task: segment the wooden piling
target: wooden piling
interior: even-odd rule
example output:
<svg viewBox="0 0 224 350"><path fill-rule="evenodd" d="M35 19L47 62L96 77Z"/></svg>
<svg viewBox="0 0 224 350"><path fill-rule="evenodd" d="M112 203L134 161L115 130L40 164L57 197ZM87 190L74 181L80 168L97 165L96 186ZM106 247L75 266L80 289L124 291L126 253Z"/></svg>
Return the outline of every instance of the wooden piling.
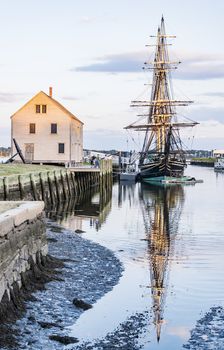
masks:
<svg viewBox="0 0 224 350"><path fill-rule="evenodd" d="M71 197L71 190L70 183L67 171L66 173L67 187L68 188L69 198Z"/></svg>
<svg viewBox="0 0 224 350"><path fill-rule="evenodd" d="M62 186L63 194L65 201L67 198L67 194L65 186L64 178L63 173L64 172L60 171L61 176L61 180Z"/></svg>
<svg viewBox="0 0 224 350"><path fill-rule="evenodd" d="M57 201L60 201L60 193L58 179L56 173L56 171L54 171L54 178L56 191Z"/></svg>
<svg viewBox="0 0 224 350"><path fill-rule="evenodd" d="M4 196L4 200L7 200L9 197L9 190L8 179L9 178L5 177L3 179L3 184Z"/></svg>
<svg viewBox="0 0 224 350"><path fill-rule="evenodd" d="M30 182L33 195L33 197L35 201L39 199L38 198L36 188L36 183L35 183L33 174L31 172L30 177Z"/></svg>
<svg viewBox="0 0 224 350"><path fill-rule="evenodd" d="M24 190L23 181L22 183L21 175L18 175L18 183L20 195L20 199L23 200L25 195Z"/></svg>
<svg viewBox="0 0 224 350"><path fill-rule="evenodd" d="M50 177L50 173L48 172L47 171L47 176L49 189L51 202L53 205L54 201L54 197L53 192L52 182Z"/></svg>
<svg viewBox="0 0 224 350"><path fill-rule="evenodd" d="M41 191L41 197L44 202L45 200L45 195L44 182L42 177L42 173L40 171L39 176Z"/></svg>

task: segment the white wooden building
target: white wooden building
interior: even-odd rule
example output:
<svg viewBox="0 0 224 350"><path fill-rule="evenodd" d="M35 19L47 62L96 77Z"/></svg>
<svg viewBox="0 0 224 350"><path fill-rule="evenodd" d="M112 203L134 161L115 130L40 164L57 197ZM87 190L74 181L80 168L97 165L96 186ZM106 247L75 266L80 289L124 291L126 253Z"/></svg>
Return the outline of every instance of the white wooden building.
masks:
<svg viewBox="0 0 224 350"><path fill-rule="evenodd" d="M54 163L67 164L81 161L83 157L83 123L73 114L52 97L52 88L49 88L49 95L41 91L37 94L15 113L11 117L11 128L12 150L12 154L16 153L15 147L13 143L13 138L15 139L21 149L24 156L27 162L38 163Z"/></svg>

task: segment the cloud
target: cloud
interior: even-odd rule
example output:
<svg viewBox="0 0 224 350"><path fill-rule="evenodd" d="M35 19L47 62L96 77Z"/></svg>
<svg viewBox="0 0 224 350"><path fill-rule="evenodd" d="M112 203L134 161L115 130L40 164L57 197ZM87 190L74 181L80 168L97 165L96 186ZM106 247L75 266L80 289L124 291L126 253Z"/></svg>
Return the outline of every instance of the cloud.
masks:
<svg viewBox="0 0 224 350"><path fill-rule="evenodd" d="M199 80L218 79L224 77L224 55L218 54L191 54L181 53L179 56L183 58L184 65L180 66L178 70L175 69L174 78L178 79L187 80ZM138 52L132 52L128 53L116 54L107 55L103 57L96 58L96 62L87 65L76 67L71 68L70 71L89 72L94 72L119 73L134 73L139 72L144 64L144 59L146 56L146 51L140 51ZM153 53L150 49L148 57Z"/></svg>
<svg viewBox="0 0 224 350"><path fill-rule="evenodd" d="M80 22L83 23L91 23L95 21L97 19L94 17L87 16L83 16L80 18Z"/></svg>
<svg viewBox="0 0 224 350"><path fill-rule="evenodd" d="M215 97L219 97L223 98L224 96L224 92L206 92L208 93L199 94L202 96Z"/></svg>
<svg viewBox="0 0 224 350"><path fill-rule="evenodd" d="M77 67L72 68L71 71L90 72L96 72L119 73L126 73L139 72L142 66L143 66L144 54L143 52L137 52L133 53L129 53L113 55L108 55L103 57L97 58L97 62L89 65Z"/></svg>
<svg viewBox="0 0 224 350"><path fill-rule="evenodd" d="M1 127L0 125L0 146L7 147L9 147L11 142L10 140L11 136L10 127Z"/></svg>
<svg viewBox="0 0 224 350"><path fill-rule="evenodd" d="M101 117L100 116L86 115L85 114L85 119L92 119L96 120L97 119L101 119Z"/></svg>
<svg viewBox="0 0 224 350"><path fill-rule="evenodd" d="M26 94L24 93L12 93L4 92L0 92L0 102L5 103L9 103L14 102L21 98L22 97L26 96Z"/></svg>
<svg viewBox="0 0 224 350"><path fill-rule="evenodd" d="M214 61L210 63L202 60L201 61L197 61L183 65L183 68L176 72L174 72L176 73L172 76L177 79L188 80L202 80L217 79L224 78L224 61L220 63Z"/></svg>
<svg viewBox="0 0 224 350"><path fill-rule="evenodd" d="M181 338L181 339L186 340L189 338L190 334L190 332L189 327L183 326L175 326L177 327L172 327L168 328L167 332L169 333L167 334L174 335Z"/></svg>
<svg viewBox="0 0 224 350"><path fill-rule="evenodd" d="M200 122L201 121L215 120L223 124L224 124L224 106L223 108L219 107L212 107L204 106L200 107L196 106L195 109L192 105L190 112L189 114L188 112L189 117L192 119Z"/></svg>
<svg viewBox="0 0 224 350"><path fill-rule="evenodd" d="M82 98L81 97L73 96L64 96L62 97L64 100L73 101L82 100Z"/></svg>
<svg viewBox="0 0 224 350"><path fill-rule="evenodd" d="M87 130L84 129L84 147L88 149L121 149L125 150L127 147L125 135L124 131L114 131L105 129Z"/></svg>
<svg viewBox="0 0 224 350"><path fill-rule="evenodd" d="M84 95L80 96L76 96L68 95L66 97L66 95L62 97L64 100L72 101L76 101L85 100L90 97L94 97L97 96L97 93L94 91L90 92L88 92Z"/></svg>

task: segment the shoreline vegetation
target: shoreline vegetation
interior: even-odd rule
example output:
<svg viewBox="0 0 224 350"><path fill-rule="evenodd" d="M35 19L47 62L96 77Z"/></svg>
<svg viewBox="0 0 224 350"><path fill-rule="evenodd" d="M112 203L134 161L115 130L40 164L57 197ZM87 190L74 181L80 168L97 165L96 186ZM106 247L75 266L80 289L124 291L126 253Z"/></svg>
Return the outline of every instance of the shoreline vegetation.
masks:
<svg viewBox="0 0 224 350"><path fill-rule="evenodd" d="M208 158L192 158L190 162L191 165L194 165L214 167L215 162L215 158L211 157L206 157Z"/></svg>
<svg viewBox="0 0 224 350"><path fill-rule="evenodd" d="M195 161L205 162L214 163L215 162L215 158L211 157L204 157L206 158L202 157L204 158L193 158L190 160Z"/></svg>

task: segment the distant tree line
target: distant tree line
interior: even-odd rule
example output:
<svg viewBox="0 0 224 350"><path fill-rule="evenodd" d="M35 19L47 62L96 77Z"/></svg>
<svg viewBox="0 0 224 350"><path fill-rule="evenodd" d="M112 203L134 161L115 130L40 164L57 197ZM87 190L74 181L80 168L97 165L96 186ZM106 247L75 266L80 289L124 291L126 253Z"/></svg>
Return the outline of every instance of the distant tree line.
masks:
<svg viewBox="0 0 224 350"><path fill-rule="evenodd" d="M202 158L207 157L212 157L213 155L213 151L211 150L186 150L185 153L190 157L198 157ZM85 151L90 151L102 153L107 154L116 155L127 156L129 156L127 155L131 153L129 152L118 150L113 149L111 150L94 150L96 149L89 150L85 149Z"/></svg>

